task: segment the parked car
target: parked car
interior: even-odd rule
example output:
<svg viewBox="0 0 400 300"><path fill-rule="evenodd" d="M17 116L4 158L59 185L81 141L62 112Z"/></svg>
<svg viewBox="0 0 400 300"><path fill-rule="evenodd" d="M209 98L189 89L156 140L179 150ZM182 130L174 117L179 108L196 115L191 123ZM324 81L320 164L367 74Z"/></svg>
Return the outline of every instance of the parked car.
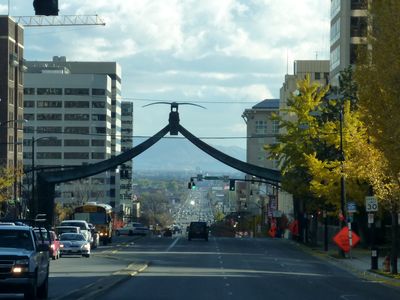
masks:
<svg viewBox="0 0 400 300"><path fill-rule="evenodd" d="M193 239L194 238L198 238L205 239L207 242L208 240L208 227L206 222L191 222L188 229L188 239L189 241Z"/></svg>
<svg viewBox="0 0 400 300"><path fill-rule="evenodd" d="M81 233L63 233L60 237L60 256L69 255L81 255L85 257L90 257L90 252L91 248L90 246L90 242L86 240L85 236Z"/></svg>
<svg viewBox="0 0 400 300"><path fill-rule="evenodd" d="M125 226L116 230L115 232L117 236L122 235L129 235L131 236L136 235L140 235L144 236L148 234L149 232L149 228L146 226L140 223L136 222L131 222L133 223L129 223Z"/></svg>

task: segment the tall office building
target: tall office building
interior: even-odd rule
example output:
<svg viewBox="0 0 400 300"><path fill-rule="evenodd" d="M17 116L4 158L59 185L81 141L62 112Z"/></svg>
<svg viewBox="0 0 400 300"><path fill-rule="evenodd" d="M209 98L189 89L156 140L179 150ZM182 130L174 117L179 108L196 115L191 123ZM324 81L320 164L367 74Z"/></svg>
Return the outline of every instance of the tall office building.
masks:
<svg viewBox="0 0 400 300"><path fill-rule="evenodd" d="M22 164L23 154L22 145L23 133L22 129L23 111L23 93L24 49L23 28L7 16L0 16L0 142L0 168L22 169ZM16 178L17 180L13 187L8 192L7 198L10 200L18 200L20 193L18 182L21 178Z"/></svg>
<svg viewBox="0 0 400 300"><path fill-rule="evenodd" d="M54 57L52 61L31 61L26 63L28 70L26 74L25 89L24 116L28 121L25 126L24 151L24 165L30 165L34 156L35 167L62 166L75 166L94 163L107 159L119 154L121 150L121 73L119 65L114 62L67 62L65 57ZM103 203L108 203L114 206L119 203L119 172L115 170L110 170L87 179L61 184L56 189L56 200L64 203L73 202L78 203L88 201L95 201ZM33 144L35 151L31 153Z"/></svg>
<svg viewBox="0 0 400 300"><path fill-rule="evenodd" d="M132 174L133 172L132 167L133 159L120 166L120 202L122 210L126 216L130 215L132 211L132 207L133 197L132 191L133 179ZM124 152L130 150L133 146L133 102L122 101L121 127L122 125L121 151Z"/></svg>
<svg viewBox="0 0 400 300"><path fill-rule="evenodd" d="M339 73L350 65L352 65L356 62L358 48L367 48L367 42L366 40L368 28L368 17L367 19L368 3L371 0L331 0L330 52L330 83L335 86L337 86Z"/></svg>

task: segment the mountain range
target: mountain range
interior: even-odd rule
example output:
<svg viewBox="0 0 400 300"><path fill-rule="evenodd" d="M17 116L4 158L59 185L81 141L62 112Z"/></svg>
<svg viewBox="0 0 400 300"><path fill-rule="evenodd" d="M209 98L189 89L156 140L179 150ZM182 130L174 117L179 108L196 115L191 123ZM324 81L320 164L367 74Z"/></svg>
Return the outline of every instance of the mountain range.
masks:
<svg viewBox="0 0 400 300"><path fill-rule="evenodd" d="M138 156L134 158L133 162L135 170L144 170L149 171L153 170L166 171L191 171L222 172L234 172L237 171L225 165L202 151L185 139L173 138L166 138L162 139L150 148ZM243 161L246 161L246 150L237 146L216 146L210 144L211 146L228 155ZM135 138L134 145L136 146L146 139L141 138Z"/></svg>

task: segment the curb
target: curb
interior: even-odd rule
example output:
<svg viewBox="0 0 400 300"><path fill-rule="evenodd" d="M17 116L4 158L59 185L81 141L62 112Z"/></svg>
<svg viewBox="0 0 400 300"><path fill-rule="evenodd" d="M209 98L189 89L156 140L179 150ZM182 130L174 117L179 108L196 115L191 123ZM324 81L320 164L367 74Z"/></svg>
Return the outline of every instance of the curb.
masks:
<svg viewBox="0 0 400 300"><path fill-rule="evenodd" d="M147 261L146 263L131 263L125 268L115 272L108 276L99 279L93 283L87 285L77 289L67 294L60 297L54 298L54 300L67 300L71 299L78 300L92 300L101 294L119 284L131 278L139 273L144 271L149 265Z"/></svg>
<svg viewBox="0 0 400 300"><path fill-rule="evenodd" d="M344 269L350 272L354 275L362 279L392 286L396 287L400 287L400 280L393 278L384 275L369 269L361 270L355 267L350 263L345 260L338 259L328 254L317 249L312 249L304 245L293 242L290 243L296 246L303 251L313 256L324 260L334 264L336 266Z"/></svg>

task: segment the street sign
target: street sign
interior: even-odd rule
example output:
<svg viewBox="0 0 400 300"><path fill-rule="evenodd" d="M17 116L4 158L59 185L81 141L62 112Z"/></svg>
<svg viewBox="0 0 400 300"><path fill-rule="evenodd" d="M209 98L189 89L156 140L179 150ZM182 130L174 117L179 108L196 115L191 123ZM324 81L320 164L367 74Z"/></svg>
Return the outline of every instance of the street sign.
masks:
<svg viewBox="0 0 400 300"><path fill-rule="evenodd" d="M340 248L345 252L349 252L351 248L355 246L360 240L360 237L355 233L353 232L351 233L352 241L350 245L349 233L349 229L346 225L346 227L344 227L334 236L333 240L338 246Z"/></svg>
<svg viewBox="0 0 400 300"><path fill-rule="evenodd" d="M353 213L357 212L357 210L356 203L354 202L349 202L347 203L348 213Z"/></svg>
<svg viewBox="0 0 400 300"><path fill-rule="evenodd" d="M367 196L365 197L366 205L366 211L369 212L377 212L378 210L378 203L377 199L373 196Z"/></svg>

